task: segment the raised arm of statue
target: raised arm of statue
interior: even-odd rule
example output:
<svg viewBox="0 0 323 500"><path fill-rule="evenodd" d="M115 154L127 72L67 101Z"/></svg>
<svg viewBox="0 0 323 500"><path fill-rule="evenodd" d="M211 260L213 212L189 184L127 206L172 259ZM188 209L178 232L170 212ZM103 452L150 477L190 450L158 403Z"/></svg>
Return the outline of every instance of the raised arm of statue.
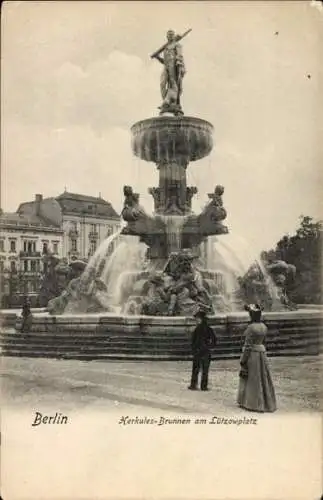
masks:
<svg viewBox="0 0 323 500"><path fill-rule="evenodd" d="M164 59L159 55L156 55L155 58L156 59L162 64L164 65L165 63Z"/></svg>
<svg viewBox="0 0 323 500"><path fill-rule="evenodd" d="M182 38L188 34L191 30L189 30L182 35L176 35L172 29L167 32L167 42L150 57L157 59L164 67L161 77L160 86L161 94L163 101L160 107L162 113L173 113L175 116L184 114L183 113L180 102L180 98L182 93L182 82L186 71L183 56L182 47L179 42ZM159 55L163 53L163 57Z"/></svg>

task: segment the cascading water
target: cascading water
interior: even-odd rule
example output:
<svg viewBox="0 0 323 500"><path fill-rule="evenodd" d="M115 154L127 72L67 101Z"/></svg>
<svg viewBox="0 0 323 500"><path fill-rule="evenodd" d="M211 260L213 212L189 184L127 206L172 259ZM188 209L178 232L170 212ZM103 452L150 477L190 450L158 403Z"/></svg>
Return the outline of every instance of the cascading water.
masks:
<svg viewBox="0 0 323 500"><path fill-rule="evenodd" d="M113 304L118 305L122 305L122 298L125 293L134 282L139 273L145 270L146 262L147 245L139 242L139 238L134 238L126 236L122 236L119 244L114 252L110 257L107 262L103 272L103 279L107 286L107 292L110 297Z"/></svg>
<svg viewBox="0 0 323 500"><path fill-rule="evenodd" d="M112 254L111 248L113 249L118 241L121 233L121 229L105 239L90 259L87 265L83 274L86 279L90 272L94 269L96 273L103 274L103 268L106 264L109 255Z"/></svg>
<svg viewBox="0 0 323 500"><path fill-rule="evenodd" d="M167 216L163 216L161 217L165 224L166 230L167 251L169 255L174 252L179 252L182 247L181 236L182 238L182 229L185 219L186 218L182 216L171 215Z"/></svg>
<svg viewBox="0 0 323 500"><path fill-rule="evenodd" d="M222 270L226 280L226 286L230 296L233 310L242 307L237 304L237 295L239 295L241 285L240 281L244 279L246 280L253 281L253 285L258 287L257 297L260 302L270 299L271 303L271 308L274 310L281 308L281 304L277 287L262 261L250 247L244 239L231 234L229 235L223 235L219 237L211 237L209 243L210 252L207 263L208 267L212 269L215 263L221 261L222 265L224 264L224 270ZM210 257L213 261L213 265L210 259Z"/></svg>

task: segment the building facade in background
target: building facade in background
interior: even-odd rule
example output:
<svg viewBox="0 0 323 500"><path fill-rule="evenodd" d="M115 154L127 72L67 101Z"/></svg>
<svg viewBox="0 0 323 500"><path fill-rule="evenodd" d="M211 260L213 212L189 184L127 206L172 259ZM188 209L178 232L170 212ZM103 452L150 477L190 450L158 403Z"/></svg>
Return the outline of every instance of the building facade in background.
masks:
<svg viewBox="0 0 323 500"><path fill-rule="evenodd" d="M2 213L0 216L0 271L6 270L11 271L38 272L42 272L42 255L50 249L54 254L58 256L62 254L63 246L63 229L58 225L56 225L34 214Z"/></svg>
<svg viewBox="0 0 323 500"><path fill-rule="evenodd" d="M109 236L117 232L120 227L120 217L109 202L100 197L95 197L72 193L66 191L55 198L43 198L41 194L35 195L35 200L31 202L22 203L16 211L20 214L37 214L42 217L61 228L63 232L63 240L61 254L58 256L66 258L68 262L75 258L87 260L93 255L100 244ZM115 243L111 245L110 252L114 250ZM49 251L54 251L51 247Z"/></svg>
<svg viewBox="0 0 323 500"><path fill-rule="evenodd" d="M14 297L14 302L20 303L23 295L36 296L38 292L42 276L43 268L43 261L42 257L50 248L54 254L58 256L62 254L63 248L63 231L60 226L52 223L35 214L1 213L0 216L0 293L2 298L10 305L10 301L7 297Z"/></svg>
<svg viewBox="0 0 323 500"><path fill-rule="evenodd" d="M40 194L36 194L33 201L21 203L16 213L0 213L0 288L2 308L20 305L24 295L37 296L39 290L43 272L43 256L50 253L69 262L76 259L89 260L101 243L108 237L118 232L120 225L120 218L110 203L101 198L65 192L56 197L45 198ZM117 243L117 238L110 244L109 253L113 252Z"/></svg>

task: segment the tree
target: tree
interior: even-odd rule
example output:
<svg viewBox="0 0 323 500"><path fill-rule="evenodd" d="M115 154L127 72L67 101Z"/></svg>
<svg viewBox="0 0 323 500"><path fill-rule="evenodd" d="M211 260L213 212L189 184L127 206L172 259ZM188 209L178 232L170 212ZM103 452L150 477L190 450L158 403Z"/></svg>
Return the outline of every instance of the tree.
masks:
<svg viewBox="0 0 323 500"><path fill-rule="evenodd" d="M296 275L294 280L287 284L287 293L295 303L323 303L322 286L322 254L323 226L322 221L316 221L311 217L302 215L300 218L300 225L293 236L286 235L279 240L274 251L276 259L292 264L296 267ZM263 252L262 256L268 256L272 251L267 252Z"/></svg>

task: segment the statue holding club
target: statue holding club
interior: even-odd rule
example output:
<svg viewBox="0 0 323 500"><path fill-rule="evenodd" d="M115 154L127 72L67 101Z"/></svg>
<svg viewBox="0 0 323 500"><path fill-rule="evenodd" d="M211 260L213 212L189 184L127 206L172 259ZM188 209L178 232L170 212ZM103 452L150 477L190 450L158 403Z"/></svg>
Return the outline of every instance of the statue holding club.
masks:
<svg viewBox="0 0 323 500"><path fill-rule="evenodd" d="M160 107L160 114L171 113L175 115L183 115L183 113L180 102L180 98L182 93L182 82L186 71L182 51L182 47L179 42L183 38L191 31L191 29L180 35L176 35L172 29L167 32L167 42L158 50L151 55L151 58L157 59L164 67L161 77L160 88L163 101Z"/></svg>

